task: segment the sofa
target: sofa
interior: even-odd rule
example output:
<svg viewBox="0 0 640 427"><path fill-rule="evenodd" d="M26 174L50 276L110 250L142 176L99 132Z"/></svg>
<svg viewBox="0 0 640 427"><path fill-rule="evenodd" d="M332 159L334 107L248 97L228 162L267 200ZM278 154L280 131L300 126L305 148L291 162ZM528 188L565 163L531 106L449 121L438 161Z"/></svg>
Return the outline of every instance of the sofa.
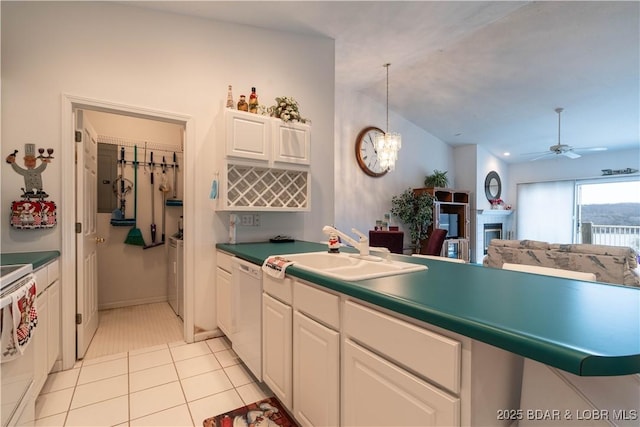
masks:
<svg viewBox="0 0 640 427"><path fill-rule="evenodd" d="M488 247L487 254L482 262L485 267L502 268L503 263L523 264L537 266L594 273L597 281L621 285L640 287L640 267L638 267L638 254L632 248L626 247L585 244L556 244L532 240L512 240L492 239Z"/></svg>

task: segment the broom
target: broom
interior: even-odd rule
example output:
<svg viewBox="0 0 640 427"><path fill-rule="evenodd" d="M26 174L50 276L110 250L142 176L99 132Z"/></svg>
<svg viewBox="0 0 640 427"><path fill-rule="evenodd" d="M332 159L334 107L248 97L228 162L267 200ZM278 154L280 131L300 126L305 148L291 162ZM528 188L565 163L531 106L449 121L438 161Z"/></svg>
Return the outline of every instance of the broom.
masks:
<svg viewBox="0 0 640 427"><path fill-rule="evenodd" d="M134 145L134 165L133 163L134 171L134 223L133 227L129 232L124 243L127 244L141 246L145 246L144 239L141 230L137 226L136 222L137 218L137 169L138 165L137 158L137 145Z"/></svg>

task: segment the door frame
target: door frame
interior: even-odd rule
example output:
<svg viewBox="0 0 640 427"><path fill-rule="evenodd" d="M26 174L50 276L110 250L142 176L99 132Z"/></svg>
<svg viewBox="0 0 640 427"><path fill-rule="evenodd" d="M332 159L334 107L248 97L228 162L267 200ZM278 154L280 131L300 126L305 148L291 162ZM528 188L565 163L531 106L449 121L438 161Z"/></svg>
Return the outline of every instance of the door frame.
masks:
<svg viewBox="0 0 640 427"><path fill-rule="evenodd" d="M117 103L63 93L61 97L61 207L59 211L62 241L60 258L62 285L62 308L61 317L62 339L62 370L71 369L76 361L76 326L75 322L76 306L76 235L75 231L76 215L75 172L74 113L75 109L91 110L124 115L179 124L184 126L184 135L183 214L185 218L185 235L195 237L194 221L189 220L193 215L194 186L195 174L186 172L195 170L195 126L193 118L188 115ZM184 241L184 302L185 306L183 335L186 342L190 343L194 342L194 260L195 246L194 239L188 238Z"/></svg>

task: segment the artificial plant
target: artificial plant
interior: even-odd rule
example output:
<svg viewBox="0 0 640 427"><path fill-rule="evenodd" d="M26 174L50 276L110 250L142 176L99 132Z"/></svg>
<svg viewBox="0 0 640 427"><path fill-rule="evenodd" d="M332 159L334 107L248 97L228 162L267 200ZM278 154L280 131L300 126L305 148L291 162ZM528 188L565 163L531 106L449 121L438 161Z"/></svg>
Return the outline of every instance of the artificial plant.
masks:
<svg viewBox="0 0 640 427"><path fill-rule="evenodd" d="M432 222L434 197L427 192L416 193L410 187L401 194L392 198L391 214L399 218L401 222L408 226L410 235L411 242L417 253L420 251L420 242L427 238L427 231L429 226Z"/></svg>

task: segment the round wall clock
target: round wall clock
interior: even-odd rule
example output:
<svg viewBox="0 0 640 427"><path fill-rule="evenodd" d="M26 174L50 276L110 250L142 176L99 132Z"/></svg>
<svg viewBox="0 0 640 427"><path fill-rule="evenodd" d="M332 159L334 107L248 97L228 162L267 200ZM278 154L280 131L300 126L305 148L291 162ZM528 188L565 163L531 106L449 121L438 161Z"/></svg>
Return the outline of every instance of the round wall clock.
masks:
<svg viewBox="0 0 640 427"><path fill-rule="evenodd" d="M380 177L384 175L388 172L388 169L383 169L380 165L375 147L375 137L380 134L384 134L384 131L376 127L371 126L363 129L356 138L355 151L356 158L359 166L367 175L374 177Z"/></svg>

